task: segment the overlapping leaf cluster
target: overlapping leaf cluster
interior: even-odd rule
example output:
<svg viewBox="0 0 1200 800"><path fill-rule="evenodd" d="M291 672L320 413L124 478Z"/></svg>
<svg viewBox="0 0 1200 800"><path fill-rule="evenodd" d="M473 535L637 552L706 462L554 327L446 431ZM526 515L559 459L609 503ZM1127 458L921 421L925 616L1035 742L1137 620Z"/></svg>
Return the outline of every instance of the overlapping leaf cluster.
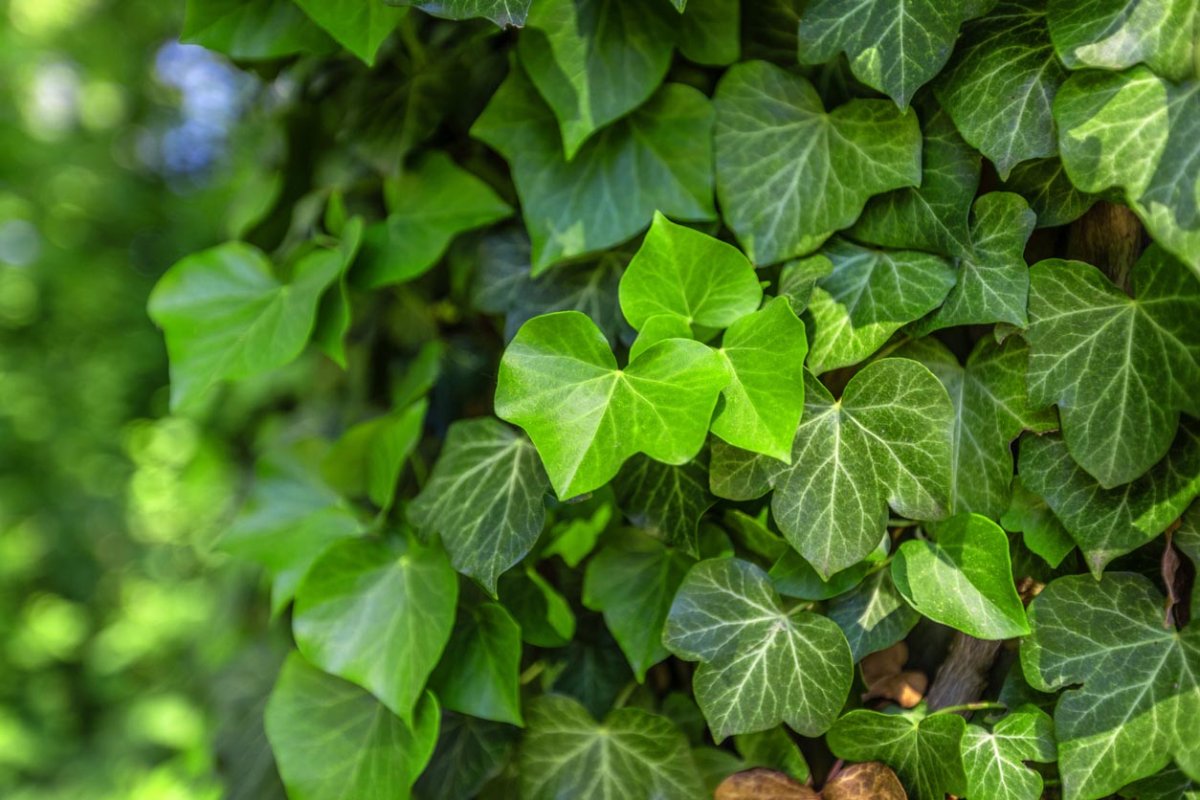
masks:
<svg viewBox="0 0 1200 800"><path fill-rule="evenodd" d="M1048 785L1069 799L1183 796L1200 773L1200 631L1189 625L1185 559L1198 555L1200 475L1200 13L1194 0L810 0L450 0L422 3L189 0L186 37L238 59L282 66L287 186L242 239L183 259L162 279L149 308L168 340L176 409L201 415L226 398L264 408L259 476L224 546L265 566L296 643L266 706L266 732L290 798L699 798L733 771L763 765L808 779L806 759L886 762L913 798L1038 798ZM952 630L961 641L1008 640L1013 654L991 669L989 715L872 703L855 675L862 658L908 639L921 669L935 673Z"/></svg>

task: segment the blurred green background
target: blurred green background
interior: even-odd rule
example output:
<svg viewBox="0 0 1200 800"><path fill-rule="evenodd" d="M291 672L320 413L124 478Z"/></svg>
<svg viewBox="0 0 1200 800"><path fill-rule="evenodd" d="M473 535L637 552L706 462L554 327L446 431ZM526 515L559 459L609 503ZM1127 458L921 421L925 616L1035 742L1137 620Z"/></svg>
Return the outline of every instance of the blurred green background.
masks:
<svg viewBox="0 0 1200 800"><path fill-rule="evenodd" d="M225 239L238 210L229 208L230 187L243 178L237 166L244 119L262 94L255 80L200 49L176 44L184 3L159 0L0 0L0 796L9 799L184 800L224 797L272 797L278 789L257 716L276 669L261 628L269 617L255 576L236 569L213 552L212 541L234 506L240 478L235 457L188 420L166 417L166 359L161 337L146 317L145 300L157 276L179 256Z"/></svg>

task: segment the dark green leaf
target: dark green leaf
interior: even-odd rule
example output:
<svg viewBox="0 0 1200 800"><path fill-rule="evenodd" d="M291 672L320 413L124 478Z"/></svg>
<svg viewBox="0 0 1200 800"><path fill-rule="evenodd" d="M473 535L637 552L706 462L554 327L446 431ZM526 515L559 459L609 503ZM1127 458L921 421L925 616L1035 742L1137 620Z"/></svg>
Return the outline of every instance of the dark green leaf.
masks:
<svg viewBox="0 0 1200 800"><path fill-rule="evenodd" d="M963 718L954 714L927 715L922 705L911 711L899 713L881 713L863 710L852 711L841 718L829 733L827 741L834 754L850 761L881 761L894 769L912 800L942 800L946 794L965 795L966 780L959 754L960 742L966 729Z"/></svg>
<svg viewBox="0 0 1200 800"><path fill-rule="evenodd" d="M430 687L445 708L478 718L518 725L522 724L519 677L521 654L521 629L501 604L489 602L459 609L458 620L438 666L430 681Z"/></svg>

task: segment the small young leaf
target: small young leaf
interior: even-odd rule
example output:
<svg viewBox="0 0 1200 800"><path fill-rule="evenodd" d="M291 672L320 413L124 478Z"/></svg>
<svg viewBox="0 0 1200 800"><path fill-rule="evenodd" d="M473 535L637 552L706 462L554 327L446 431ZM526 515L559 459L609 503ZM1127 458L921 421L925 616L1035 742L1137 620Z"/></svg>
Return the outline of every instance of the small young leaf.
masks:
<svg viewBox="0 0 1200 800"><path fill-rule="evenodd" d="M1150 247L1138 261L1133 272L1134 300L1115 287L1099 270L1083 263L1053 259L1036 264L1031 270L1029 313L1030 325L1026 337L1030 345L1029 398L1037 407L1057 403L1065 439L1073 458L1107 489L1136 479L1165 455L1174 437L1181 411L1200 417L1200 328L1194 324L1195 308L1200 302L1200 284L1185 267L1158 247Z"/></svg>
<svg viewBox="0 0 1200 800"><path fill-rule="evenodd" d="M797 781L807 781L810 775L809 766L798 746L784 727L780 726L764 731L734 736L734 745L747 766L764 767L784 772Z"/></svg>
<svg viewBox="0 0 1200 800"><path fill-rule="evenodd" d="M321 295L343 268L342 259L328 251L316 251L296 262L292 279L286 283L277 278L269 260L260 250L239 242L232 242L186 257L171 267L154 288L149 301L149 314L165 333L171 368L171 408L177 410L191 406L220 381L243 379L283 366L300 355L312 332Z"/></svg>
<svg viewBox="0 0 1200 800"><path fill-rule="evenodd" d="M581 705L567 697L546 694L531 703L527 712L528 728L520 753L520 784L522 800L556 800L560 798L608 797L615 798L654 798L662 800L694 800L703 794L699 776L684 737L669 720L636 708L624 708L613 711L598 725Z"/></svg>
<svg viewBox="0 0 1200 800"><path fill-rule="evenodd" d="M916 91L939 72L949 57L962 23L987 11L992 3L987 0L908 0L898 5L887 0L818 0L808 4L801 17L799 51L801 63L816 64L828 61L844 51L856 78L891 97L900 108L906 108Z"/></svg>
<svg viewBox="0 0 1200 800"><path fill-rule="evenodd" d="M561 647L569 643L575 635L576 620L569 603L540 575L532 567L522 570L511 571L502 577L498 585L499 600L519 624L523 641L538 647L549 648Z"/></svg>
<svg viewBox="0 0 1200 800"><path fill-rule="evenodd" d="M1193 626L1180 631L1163 626L1163 597L1148 579L1136 574L1115 573L1098 582L1088 575L1070 575L1054 581L1032 602L1029 613L1032 635L1023 642L1020 653L1024 674L1035 690L1052 691L1075 685L1061 694L1054 713L1060 768L1065 800L1105 797L1131 781L1157 773L1174 758L1192 773L1200 767L1200 632Z"/></svg>
<svg viewBox="0 0 1200 800"><path fill-rule="evenodd" d="M715 99L717 118L715 137L717 185L724 218L755 265L766 265L812 251L834 232L853 223L871 195L921 183L921 139L916 114L902 114L885 101L855 100L827 113L814 87L807 80L764 62L745 62L728 69L718 86Z"/></svg>
<svg viewBox="0 0 1200 800"><path fill-rule="evenodd" d="M495 594L497 577L525 557L541 534L545 520L545 497L550 485L534 448L525 437L492 418L456 421L450 428L441 454L427 482L407 510L409 520L424 536L439 535L455 569L478 580L488 592Z"/></svg>
<svg viewBox="0 0 1200 800"><path fill-rule="evenodd" d="M301 800L331 800L351 796L359 800L388 800L409 796L410 789L431 757L438 737L439 713L437 700L427 692L421 699L409 726L368 693L311 666L298 654L292 653L284 664L265 711L266 732L289 797Z"/></svg>
<svg viewBox="0 0 1200 800"><path fill-rule="evenodd" d="M402 719L410 720L428 677L436 665L451 634L458 588L456 575L441 549L423 546L411 540L352 539L334 544L318 559L299 586L292 625L298 647L308 660L329 672L368 689Z"/></svg>
<svg viewBox="0 0 1200 800"><path fill-rule="evenodd" d="M478 718L518 725L522 724L519 677L521 654L521 629L502 605L489 602L473 607L460 607L456 625L439 663L430 680L430 687L445 708Z"/></svg>
<svg viewBox="0 0 1200 800"><path fill-rule="evenodd" d="M603 612L606 624L624 653L639 683L644 681L646 670L669 655L662 642L663 627L676 592L694 559L635 531L622 531L589 562L584 578L583 602L588 608Z"/></svg>
<svg viewBox="0 0 1200 800"><path fill-rule="evenodd" d="M846 698L852 678L852 664L845 638L836 625L826 618L810 612L785 613L766 573L748 562L726 557L700 562L689 571L672 604L662 639L668 650L683 659L702 662L694 676L694 693L717 741L732 734L757 732L785 723L804 736L817 736L831 726Z"/></svg>
<svg viewBox="0 0 1200 800"><path fill-rule="evenodd" d="M323 473L330 484L349 497L367 496L379 509L390 509L401 472L411 453L420 440L428 402L422 398L403 410L393 412L359 424L350 429L330 449L324 461Z"/></svg>
<svg viewBox="0 0 1200 800"><path fill-rule="evenodd" d="M633 328L640 330L650 318L659 315L672 315L684 319L688 324L708 328L725 328L758 308L762 297L762 290L752 264L734 247L697 231L671 222L656 211L651 227L620 281L620 304L625 317Z"/></svg>
<svg viewBox="0 0 1200 800"><path fill-rule="evenodd" d="M1011 712L998 721L990 731L979 725L969 723L962 739L962 760L967 783L967 797L978 798L992 797L998 800L1041 800L1044 782L1038 772L1027 767L1025 762L1052 763L1056 758L1053 721L1048 714L1034 706L1027 706Z"/></svg>
<svg viewBox="0 0 1200 800"><path fill-rule="evenodd" d="M914 251L889 251L864 247L838 238L821 251L833 264L833 272L817 281L810 298L807 312L812 321L813 334L807 365L816 374L861 362L881 347L897 330L939 307L955 285L955 272L947 260L938 256Z"/></svg>
<svg viewBox="0 0 1200 800"><path fill-rule="evenodd" d="M562 312L534 318L525 324L508 347L501 362L495 403L497 415L524 428L534 443L559 497L563 500L595 489L611 480L626 459L639 452L670 464L683 464L695 457L701 448L720 391L729 379L716 352L699 343L680 339L663 340L644 352L624 370L619 369L604 337L589 318L577 312Z"/></svg>
<svg viewBox="0 0 1200 800"><path fill-rule="evenodd" d="M1005 530L1022 533L1025 546L1044 560L1052 567L1057 567L1075 547L1075 542L1045 500L1025 488L1019 475L1013 477L1010 504L999 520Z"/></svg>
<svg viewBox="0 0 1200 800"><path fill-rule="evenodd" d="M891 565L893 579L899 591L922 615L982 639L1003 639L1026 635L1029 631L1024 609L1014 583L1007 536L998 525L985 517L974 514L961 514L933 528L935 539L911 540L903 543Z"/></svg>
<svg viewBox="0 0 1200 800"><path fill-rule="evenodd" d="M964 795L966 782L959 754L960 743L965 729L965 720L956 714L939 714L927 715L923 706L907 712L885 713L863 710L851 711L840 719L829 732L827 741L832 752L841 758L853 761L881 761L894 769L913 800L943 800L946 794Z"/></svg>

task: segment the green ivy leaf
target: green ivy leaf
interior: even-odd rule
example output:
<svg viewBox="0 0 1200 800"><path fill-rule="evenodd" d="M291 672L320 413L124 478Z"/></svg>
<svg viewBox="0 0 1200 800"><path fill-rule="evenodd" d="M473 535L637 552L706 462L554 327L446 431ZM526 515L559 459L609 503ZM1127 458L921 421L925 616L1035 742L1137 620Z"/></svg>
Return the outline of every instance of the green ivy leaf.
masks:
<svg viewBox="0 0 1200 800"><path fill-rule="evenodd" d="M699 554L697 527L701 517L717 501L708 490L708 477L705 460L701 457L680 465L665 464L643 455L636 455L628 461L613 480L613 489L622 512L631 523L645 532L695 557Z"/></svg>
<svg viewBox="0 0 1200 800"><path fill-rule="evenodd" d="M362 527L351 506L343 500L320 479L317 467L319 456L311 447L300 446L294 449L270 451L261 458L255 467L255 479L245 504L219 541L220 549L235 556L260 564L272 577L272 611L280 611L291 601L296 587L313 562L334 541L357 534Z"/></svg>
<svg viewBox="0 0 1200 800"><path fill-rule="evenodd" d="M994 163L1001 178L1006 179L1014 165L1028 159L1052 156L1058 152L1052 106L1055 95L1067 76L1050 43L1042 0L1004 0L989 15L966 26L952 62L935 84L935 93L965 139Z"/></svg>
<svg viewBox="0 0 1200 800"><path fill-rule="evenodd" d="M890 96L901 109L906 108L917 89L937 75L948 59L963 22L986 12L993 3L988 0L905 0L898 4L884 0L815 0L804 9L800 25L799 55L801 63L817 64L829 61L844 51L855 76L865 84Z"/></svg>
<svg viewBox="0 0 1200 800"><path fill-rule="evenodd" d="M366 496L378 507L385 510L391 507L401 471L421 437L428 404L424 398L407 407L359 424L351 428L331 448L324 461L323 473L329 483L347 496Z"/></svg>
<svg viewBox="0 0 1200 800"><path fill-rule="evenodd" d="M804 362L808 349L804 325L796 316L786 298L776 298L761 309L734 322L725 333L718 351L729 374L729 381L711 427L713 433L731 445L786 461L791 459L791 445L804 405Z"/></svg>
<svg viewBox="0 0 1200 800"><path fill-rule="evenodd" d="M336 49L335 43L290 0L188 0L181 39L184 43L200 45L239 60L269 60L302 53L329 53Z"/></svg>
<svg viewBox="0 0 1200 800"><path fill-rule="evenodd" d="M648 99L665 77L671 61L678 21L665 3L634 0L541 0L531 4L526 27L517 41L517 52L524 70L557 117L566 161L572 161L584 142L597 131L631 111Z"/></svg>
<svg viewBox="0 0 1200 800"><path fill-rule="evenodd" d="M1061 694L1053 714L1065 800L1102 797L1135 780L1157 773L1174 758L1188 773L1200 773L1200 637L1194 627L1178 631L1164 625L1163 598L1150 581L1139 574L1108 574L1100 582L1087 575L1070 575L1054 581L1032 602L1029 613L1032 635L1023 642L1020 653L1025 676L1036 690L1053 691L1075 685Z"/></svg>
<svg viewBox="0 0 1200 800"><path fill-rule="evenodd" d="M265 711L265 729L289 798L296 800L331 800L351 796L359 800L391 800L409 797L410 789L432 755L438 737L439 711L436 698L426 693L417 706L411 725L405 723L369 694L351 684L321 672L294 652L285 662Z"/></svg>
<svg viewBox="0 0 1200 800"><path fill-rule="evenodd" d="M671 222L656 211L651 227L620 281L620 305L625 317L634 329L640 330L650 318L659 315L672 315L684 319L688 324L708 328L724 328L758 308L762 297L762 290L753 267L743 254L732 246L700 232Z"/></svg>
<svg viewBox="0 0 1200 800"><path fill-rule="evenodd" d="M791 465L715 443L711 466L713 491L733 499L753 499L773 486L772 513L789 543L824 577L858 563L878 545L886 530L889 506L902 515L921 520L937 520L947 515L951 479L950 475L953 410L944 388L924 366L907 359L884 359L867 365L851 379L838 402L815 378L807 376L805 412L794 439Z"/></svg>
<svg viewBox="0 0 1200 800"><path fill-rule="evenodd" d="M825 617L806 611L784 612L767 575L751 563L732 558L702 561L689 571L673 602L662 639L668 650L683 659L702 662L695 672L693 689L717 742L730 735L765 730L785 723L804 736L820 735L833 723L848 694L853 669L849 648L838 626Z"/></svg>
<svg viewBox="0 0 1200 800"><path fill-rule="evenodd" d="M1094 193L1118 187L1156 241L1200 274L1200 206L1194 200L1200 181L1200 135L1200 80L1178 85L1168 83L1141 66L1120 74L1086 71L1073 75L1061 89L1053 110L1060 132L1059 141L1064 166L1073 183L1083 191Z"/></svg>
<svg viewBox="0 0 1200 800"><path fill-rule="evenodd" d="M584 145L570 162L564 161L555 118L516 63L470 132L500 152L509 162L533 246L533 272L536 276L556 263L617 245L639 233L650 223L655 210L681 220L702 221L716 218L712 202L712 140L710 134L714 113L707 99L697 89L677 84L666 84L645 104L603 130Z"/></svg>
<svg viewBox="0 0 1200 800"><path fill-rule="evenodd" d="M781 270L778 285L778 296L786 297L797 315L801 314L807 307L814 287L818 280L830 274L833 269L833 264L826 256L818 254L813 256L788 262Z"/></svg>
<svg viewBox="0 0 1200 800"><path fill-rule="evenodd" d="M522 724L520 693L521 629L501 604L486 602L473 607L460 606L457 622L437 668L431 676L430 687L445 708L478 718L518 725Z"/></svg>
<svg viewBox="0 0 1200 800"><path fill-rule="evenodd" d="M905 601L895 587L889 569L879 569L869 575L854 589L830 602L827 609L828 617L839 625L847 639L855 664L871 653L885 649L904 639L920 619L920 615Z"/></svg>
<svg viewBox="0 0 1200 800"><path fill-rule="evenodd" d="M1200 437L1194 424L1186 423L1180 426L1175 444L1164 459L1141 477L1128 484L1108 489L1098 484L1072 457L1060 436L1027 437L1021 441L1019 459L1022 483L1037 495L1043 497L1083 552L1092 572L1098 577L1106 564L1118 556L1133 550L1158 536L1182 513L1200 489Z"/></svg>
<svg viewBox="0 0 1200 800"><path fill-rule="evenodd" d="M1137 800L1200 800L1200 782L1190 778L1181 770L1173 766L1156 775L1137 781L1119 790L1118 794L1122 797Z"/></svg>
<svg viewBox="0 0 1200 800"><path fill-rule="evenodd" d="M1037 218L1037 227L1041 228L1065 225L1077 219L1087 212L1097 200L1095 196L1078 190L1068 176L1060 158L1031 159L1015 165L1002 185L1005 190L1017 193L1024 197Z"/></svg>
<svg viewBox="0 0 1200 800"><path fill-rule="evenodd" d="M412 6L435 16L458 20L483 17L490 20L499 26L521 26L525 24L532 0L384 0L388 5Z"/></svg>
<svg viewBox="0 0 1200 800"><path fill-rule="evenodd" d="M604 337L589 318L577 312L562 312L534 318L524 325L505 352L500 366L495 405L499 416L524 428L534 443L561 500L596 489L609 481L627 458L639 452L666 463L681 464L692 459L701 449L718 395L728 379L717 353L697 342L679 339L664 340L645 351L625 369L619 369Z"/></svg>
<svg viewBox="0 0 1200 800"><path fill-rule="evenodd" d="M948 115L935 105L923 126L922 174L920 186L898 189L871 199L857 221L847 234L855 240L885 247L928 251L948 256L964 255L969 252L971 238L968 228L968 211L977 189L981 167L979 154L965 143Z"/></svg>
<svg viewBox="0 0 1200 800"><path fill-rule="evenodd" d="M812 321L812 339L807 366L816 374L859 363L879 349L896 331L939 307L955 285L955 272L950 263L942 257L914 251L890 251L864 247L838 238L823 249L822 254L830 259L834 268L829 275L818 280L809 299L808 314Z"/></svg>
<svg viewBox="0 0 1200 800"><path fill-rule="evenodd" d="M975 724L968 725L962 739L962 758L967 784L967 796L1000 800L1041 800L1044 780L1038 772L1027 767L1025 762L1053 763L1056 759L1053 722L1050 716L1035 706L1026 706L1003 716L990 730Z"/></svg>
<svg viewBox="0 0 1200 800"><path fill-rule="evenodd" d="M743 769L756 766L785 772L797 781L807 781L810 775L810 771L807 761L794 740L782 725L768 730L734 736L734 745L744 761Z"/></svg>
<svg viewBox="0 0 1200 800"><path fill-rule="evenodd" d="M1133 269L1134 298L1127 297L1096 268L1082 263L1053 259L1037 263L1031 270L1028 341L1030 345L1029 394L1034 405L1057 404L1067 445L1076 461L1107 489L1136 479L1164 456L1175 434L1181 411L1200 417L1200 330L1194 323L1195 308L1200 301L1200 284L1181 264L1157 247L1149 248Z"/></svg>
<svg viewBox="0 0 1200 800"><path fill-rule="evenodd" d="M399 23L405 13L403 9L391 8L381 3L371 2L364 3L359 0L296 0L296 2L311 19L323 28L337 41L369 66L373 65L378 49Z"/></svg>
<svg viewBox="0 0 1200 800"><path fill-rule="evenodd" d="M666 547L652 538L633 531L620 531L615 538L590 560L585 574L582 599L585 606L593 610L603 612L606 624L624 654L638 681L643 683L647 670L670 655L662 642L663 627L677 590L694 559L677 550Z"/></svg>
<svg viewBox="0 0 1200 800"><path fill-rule="evenodd" d="M637 358L640 354L653 345L669 339L697 339L685 318L670 314L659 314L647 319L638 333L636 338L629 348L628 358L632 361Z"/></svg>
<svg viewBox="0 0 1200 800"><path fill-rule="evenodd" d="M954 513L973 512L998 520L1008 506L1013 469L1012 443L1024 430L1045 431L1058 426L1054 412L1034 412L1027 399L1026 370L1029 349L1019 338L1010 338L1001 346L990 336L979 339L963 366L946 346L934 338L922 339L905 346L896 354L920 361L940 380L949 395L955 416L952 445L950 508Z"/></svg>
<svg viewBox="0 0 1200 800"><path fill-rule="evenodd" d="M306 658L326 671L366 688L402 719L410 719L418 699L452 632L458 580L443 552L408 540L353 539L334 544L316 561L299 586L293 620L293 629L297 645Z"/></svg>
<svg viewBox="0 0 1200 800"><path fill-rule="evenodd" d="M330 251L316 251L298 260L290 281L280 281L267 257L257 248L238 242L232 242L188 256L175 264L162 276L149 298L149 314L165 334L171 370L171 406L174 411L191 407L220 381L244 379L288 364L302 352L313 331L319 298L343 268L342 260Z"/></svg>
<svg viewBox="0 0 1200 800"><path fill-rule="evenodd" d="M976 514L960 514L933 528L934 539L909 540L903 543L891 565L892 576L896 586L905 599L924 616L980 639L1005 639L1026 635L1029 631L1024 608L1014 582L1007 535L994 521Z"/></svg>
<svg viewBox="0 0 1200 800"><path fill-rule="evenodd" d="M692 0L682 17L672 24L678 26L678 50L685 58L698 64L710 66L725 66L737 61L740 54L740 5L738 0Z"/></svg>
<svg viewBox="0 0 1200 800"><path fill-rule="evenodd" d="M1022 532L1025 546L1048 563L1052 567L1058 567L1066 556L1075 548L1075 543L1066 529L1043 498L1026 489L1019 475L1013 477L1010 505L999 520L1006 531Z"/></svg>
<svg viewBox="0 0 1200 800"><path fill-rule="evenodd" d="M940 307L914 327L914 334L923 335L946 327L978 324L1006 323L1021 328L1026 327L1029 273L1024 257L1025 246L1036 225L1036 217L1022 197L1008 192L991 192L977 199L972 208L969 251L959 259L956 282Z"/></svg>
<svg viewBox="0 0 1200 800"><path fill-rule="evenodd" d="M866 560L831 575L827 580L821 577L813 567L791 548L786 548L769 570L768 574L775 588L781 595L804 600L826 600L852 590L887 552L888 543L881 540L881 546L871 553Z"/></svg>
<svg viewBox="0 0 1200 800"><path fill-rule="evenodd" d="M538 647L550 648L561 647L569 643L575 635L576 620L569 603L540 575L530 565L522 570L512 571L503 576L498 585L499 600L520 625L522 638L525 642Z"/></svg>
<svg viewBox="0 0 1200 800"><path fill-rule="evenodd" d="M346 339L352 323L352 311L347 278L347 273L360 251L364 233L364 224L361 217L354 217L340 226L337 253L341 260L341 266L336 284L325 293L320 302L312 336L313 343L332 360L345 370L347 368Z"/></svg>
<svg viewBox="0 0 1200 800"><path fill-rule="evenodd" d="M427 767L414 787L414 796L420 800L442 800L446 798L475 797L485 783L497 775L511 759L519 733L518 729L508 725L451 713L443 715L437 746Z"/></svg>
<svg viewBox="0 0 1200 800"><path fill-rule="evenodd" d="M853 223L871 196L906 186L918 186L921 180L921 137L916 115L900 113L888 102L856 99L827 113L814 87L806 79L764 62L744 62L731 67L719 82L715 98L717 113L715 136L717 187L725 223L733 230L746 253L759 266L811 252L834 232Z"/></svg>
<svg viewBox="0 0 1200 800"><path fill-rule="evenodd" d="M960 744L966 725L962 717L954 714L927 714L922 705L910 712L882 713L864 710L851 711L840 719L829 732L827 741L835 756L852 761L881 761L894 769L910 796L915 800L943 800L946 794L965 795L966 780L959 754Z"/></svg>
<svg viewBox="0 0 1200 800"><path fill-rule="evenodd" d="M438 262L456 235L508 218L513 209L497 196L490 186L458 165L445 153L433 151L411 169L385 183L385 196L388 212L387 220L368 227L362 256L353 273L355 282L368 289L412 280L424 274Z"/></svg>
<svg viewBox="0 0 1200 800"><path fill-rule="evenodd" d="M495 594L497 577L522 559L532 548L544 528L545 514L544 500L550 484L534 447L526 438L493 418L461 420L451 425L440 456L422 490L407 508L408 519L425 536L439 535L455 569L479 581L489 593Z"/></svg>
<svg viewBox="0 0 1200 800"><path fill-rule="evenodd" d="M1192 76L1195 70L1194 52L1195 48L1194 32L1197 22L1197 6L1190 0L1153 0L1146 2L1091 0L1049 0L1047 7L1050 34L1060 59L1070 69L1095 68L1120 71L1139 63L1146 64L1158 74L1173 80L1182 80Z"/></svg>
<svg viewBox="0 0 1200 800"><path fill-rule="evenodd" d="M684 736L669 720L641 709L624 708L613 711L598 725L583 706L567 697L546 694L529 704L528 727L520 752L520 783L522 800L555 800L569 797L654 798L664 800L693 800L703 795L700 779Z"/></svg>

